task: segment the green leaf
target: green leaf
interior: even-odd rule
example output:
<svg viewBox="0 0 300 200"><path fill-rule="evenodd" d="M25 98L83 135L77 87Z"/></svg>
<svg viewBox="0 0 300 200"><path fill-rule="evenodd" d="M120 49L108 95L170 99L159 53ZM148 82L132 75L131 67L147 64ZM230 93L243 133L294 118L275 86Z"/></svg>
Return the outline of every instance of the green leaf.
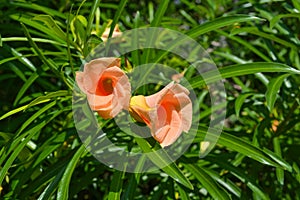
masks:
<svg viewBox="0 0 300 200"><path fill-rule="evenodd" d="M286 161L284 160L279 156L275 153L264 147L263 150L263 152L270 157L279 164L280 164L281 167L279 168L286 170L290 172L292 172L292 168L290 164Z"/></svg>
<svg viewBox="0 0 300 200"><path fill-rule="evenodd" d="M227 162L223 161L223 160L218 158L215 156L210 155L205 158L205 159L211 161L209 162L215 163L221 167L223 169L225 169L235 176L248 186L257 196L264 200L268 200L270 199L266 193L261 189L254 178L246 174L243 170L232 165Z"/></svg>
<svg viewBox="0 0 300 200"><path fill-rule="evenodd" d="M271 113L271 111L272 111L277 98L277 93L278 93L283 82L290 74L284 74L280 76L272 79L271 80L268 85L267 87L266 96L267 105Z"/></svg>
<svg viewBox="0 0 300 200"><path fill-rule="evenodd" d="M59 97L68 97L69 93L69 91L65 90L57 90L59 91L51 92L47 92L46 95L38 97L28 104L28 108L37 104L39 104L39 102L44 102L46 100L51 100L52 98Z"/></svg>
<svg viewBox="0 0 300 200"><path fill-rule="evenodd" d="M192 38L196 38L201 35L208 32L212 31L216 31L216 29L222 28L222 27L234 24L239 22L243 22L255 20L260 20L259 18L247 15L235 15L233 16L221 17L205 23L198 26L190 30L186 33L186 35ZM166 48L170 51L175 48L179 46L180 43L181 45L182 40L186 40L188 38L186 37L180 37L177 41L173 43L168 47ZM167 51L158 55L154 60L156 62L160 61L163 58L169 53Z"/></svg>
<svg viewBox="0 0 300 200"><path fill-rule="evenodd" d="M52 102L48 104L47 105L40 109L28 119L22 124L20 128L19 128L14 136L14 138L13 142L9 143L10 144L10 148L7 150L6 154L8 154L14 150L18 144L26 135L23 134L23 136L18 138L17 138L21 132L35 120L39 117L41 116L41 114L45 112L56 104L56 102ZM0 159L0 164L2 164L2 159Z"/></svg>
<svg viewBox="0 0 300 200"><path fill-rule="evenodd" d="M35 42L46 43L55 45L59 46L63 46L66 47L67 45L60 42L58 42L53 40L41 38L33 38L31 39ZM25 37L9 37L5 38L2 38L2 41L9 42L25 41L27 41L29 40ZM72 48L74 47L69 47ZM0 64L2 63L1 61Z"/></svg>
<svg viewBox="0 0 300 200"><path fill-rule="evenodd" d="M3 132L0 132L0 137L2 137L6 143L7 142L14 136L14 135L15 134Z"/></svg>
<svg viewBox="0 0 300 200"><path fill-rule="evenodd" d="M191 172L199 181L208 192L209 192L213 199L228 200L230 199L230 196L228 194L224 189L220 188L210 175L205 172L202 168L194 164L183 164L185 168Z"/></svg>
<svg viewBox="0 0 300 200"><path fill-rule="evenodd" d="M125 200L129 200L134 199L136 190L140 180L142 173L135 173L128 176L130 176L128 184L127 185L126 183L127 187L125 187L122 198L120 199ZM142 169L144 165L146 159L146 155L144 154L142 154L137 164L135 171L139 172L143 170Z"/></svg>
<svg viewBox="0 0 300 200"><path fill-rule="evenodd" d="M158 4L159 6L156 11L155 14L154 18L150 25L152 27L160 26L159 25L167 9L169 4L169 0L165 0Z"/></svg>
<svg viewBox="0 0 300 200"><path fill-rule="evenodd" d="M278 21L282 18L291 17L295 17L300 19L300 13L290 13L288 14L283 14L277 15L272 18L270 22L270 28L273 28Z"/></svg>
<svg viewBox="0 0 300 200"><path fill-rule="evenodd" d="M28 105L26 105L21 107L20 107L10 111L2 116L1 115L0 120L4 119L14 114L24 110L28 108ZM41 101L38 103L33 105L41 104L39 103L44 103L50 100L49 98L48 100Z"/></svg>
<svg viewBox="0 0 300 200"><path fill-rule="evenodd" d="M225 188L236 196L239 197L241 197L241 190L236 184L231 181L230 180L230 179L223 178L216 172L212 170L208 169L202 169L208 174L216 181Z"/></svg>
<svg viewBox="0 0 300 200"><path fill-rule="evenodd" d="M287 41L275 36L270 33L260 31L257 27L244 27L242 28L235 29L230 33L232 34L245 33L243 32L254 34L260 37L265 38L278 43L284 46L289 47L293 49L297 49L300 47L295 44Z"/></svg>
<svg viewBox="0 0 300 200"><path fill-rule="evenodd" d="M41 11L49 15L53 16L57 16L64 19L67 17L61 12L47 7L46 7L36 4L28 2L24 3L20 2L15 2L13 1L9 3L15 6L26 8L32 9L40 12Z"/></svg>
<svg viewBox="0 0 300 200"><path fill-rule="evenodd" d="M50 119L46 117L45 118L42 122L32 128L19 137L21 142L20 142L8 158L3 166L0 171L0 185L1 185L4 178L5 177L8 170L9 169L16 158L20 153L26 145L36 133L42 129L46 124L57 116L61 112L58 112L56 113L50 117Z"/></svg>
<svg viewBox="0 0 300 200"><path fill-rule="evenodd" d="M92 5L91 11L90 11L88 19L86 23L86 34L89 36L91 34L91 30L92 28L93 22L95 15L95 13L99 5L100 1L101 0L94 0L93 4ZM82 17L77 18L82 22L83 19L81 19ZM84 21L86 21L85 19Z"/></svg>
<svg viewBox="0 0 300 200"><path fill-rule="evenodd" d="M27 187L25 191L19 192L24 196L29 196L36 191L45 186L45 184L49 183L50 181L55 182L51 185L53 185L53 187L48 185L44 190L44 191L40 196L40 198L45 197L52 194L56 189L58 187L59 181L57 184L56 179L56 178L60 180L61 180L62 175L65 170L66 167L69 162L69 159L63 159L58 161L54 163L36 178L33 181L32 179L30 185ZM55 176L55 180L53 180L54 178ZM27 178L30 179L30 177ZM56 185L53 184L55 183Z"/></svg>
<svg viewBox="0 0 300 200"><path fill-rule="evenodd" d="M21 98L24 94L26 91L39 76L37 73L33 73L25 83L19 91L17 95L13 104L13 106L17 106L16 105Z"/></svg>
<svg viewBox="0 0 300 200"><path fill-rule="evenodd" d="M27 109L33 106L50 101L51 99L52 98L62 96L66 96L70 93L68 91L64 90L58 90L60 91L52 92L51 92L44 96L41 96L37 98L28 104L15 109L10 111L2 116L1 115L0 120L4 119L14 114Z"/></svg>
<svg viewBox="0 0 300 200"><path fill-rule="evenodd" d="M160 153L157 152L158 148L152 148L150 144L145 140L141 138L136 137L135 139L137 143L138 143L140 147L146 154L151 161L157 166L170 176L176 181L180 183L190 189L193 189L193 185L190 182L184 175L183 173L178 167L175 163L170 160L171 159L166 152L162 150Z"/></svg>
<svg viewBox="0 0 300 200"><path fill-rule="evenodd" d="M273 140L274 150L276 154L280 157L282 156L281 153L282 153L280 143L280 141L278 137L275 137ZM282 169L278 168L276 168L276 174L278 182L282 185L284 185L284 171Z"/></svg>
<svg viewBox="0 0 300 200"><path fill-rule="evenodd" d="M194 20L192 16L188 14L185 10L182 9L179 11L181 15L185 17L191 24L195 25L199 24L198 23L195 19Z"/></svg>
<svg viewBox="0 0 300 200"><path fill-rule="evenodd" d="M185 189L182 185L179 184L175 184L177 185L178 193L179 191L179 196L181 200L190 200L190 198L188 194L189 191L186 191L186 187Z"/></svg>
<svg viewBox="0 0 300 200"><path fill-rule="evenodd" d="M299 13L300 9L300 2L297 0L292 0L292 2L294 6L298 11Z"/></svg>
<svg viewBox="0 0 300 200"><path fill-rule="evenodd" d="M60 200L68 200L69 187L71 179L73 172L75 169L76 165L81 157L85 151L85 145L82 144L78 149L68 164L66 170L65 170L61 179L59 183L57 194L57 199Z"/></svg>
<svg viewBox="0 0 300 200"><path fill-rule="evenodd" d="M63 167L63 168L59 170L53 181L51 181L41 194L38 199L39 200L48 200L51 196L57 187L60 181L65 170L65 167Z"/></svg>
<svg viewBox="0 0 300 200"><path fill-rule="evenodd" d="M235 103L235 112L237 117L239 117L240 110L245 101L245 99L246 99L250 96L255 94L253 93L245 93L241 94L236 98Z"/></svg>
<svg viewBox="0 0 300 200"><path fill-rule="evenodd" d="M125 173L125 171L121 171L115 170L114 174L113 175L112 181L110 185L109 195L108 196L108 200L119 200L121 195L123 182L123 177Z"/></svg>
<svg viewBox="0 0 300 200"><path fill-rule="evenodd" d="M286 170L290 170L291 168L285 161L268 153L267 154L263 151L257 147L243 139L232 135L225 132L223 132L219 136L214 134L215 131L211 132L207 132L207 127L199 127L198 131L201 139L204 139L204 137L209 141L215 141L217 140L219 145L221 145L226 146L226 147L235 151L243 154L264 164L276 167L279 167ZM214 129L209 128L212 130Z"/></svg>
<svg viewBox="0 0 300 200"><path fill-rule="evenodd" d="M232 25L237 23L250 21L257 20L262 20L260 18L248 15L235 15L231 16L221 17L210 21L200 25L192 29L187 32L187 35L193 38L195 38L205 33L221 28L225 26Z"/></svg>
<svg viewBox="0 0 300 200"><path fill-rule="evenodd" d="M25 34L28 39L28 40L30 44L35 50L41 59L45 64L49 66L49 67L53 72L53 73L57 75L57 77L60 77L60 73L58 72L58 68L54 62L49 59L47 59L40 49L38 47L34 41L32 40L31 35L30 35L28 30L24 24L22 22L21 24L22 26Z"/></svg>
<svg viewBox="0 0 300 200"><path fill-rule="evenodd" d="M62 145L66 138L66 131L57 135L54 135L45 142L35 150L31 157L31 160L27 163L31 165L29 165L23 173L23 171L18 173L17 176L20 177L20 181L17 183L15 188L12 188L16 194L22 194L23 196L27 196L33 193L33 191L40 187L48 183L54 176L58 174L58 170L65 166L66 167L69 160L59 161L58 165L54 164L45 171L35 178L34 179L31 177L33 174L40 173L40 167L42 163L48 160L47 158L53 152L57 149ZM30 180L31 183L30 186L26 188L26 191L21 191L24 184ZM54 170L55 172L52 171L52 166L55 166ZM55 187L50 190L57 188L58 182Z"/></svg>
<svg viewBox="0 0 300 200"><path fill-rule="evenodd" d="M268 56L264 54L250 43L249 42L249 41L244 40L236 36L232 35L220 30L218 30L214 31L224 36L228 39L234 40L235 41L239 43L246 48L252 51L253 52L265 61L270 62L272 61Z"/></svg>
<svg viewBox="0 0 300 200"><path fill-rule="evenodd" d="M11 70L25 82L27 80L23 72L23 71L20 70L16 65L11 62L9 62L7 63ZM1 61L5 60L7 59L4 59Z"/></svg>
<svg viewBox="0 0 300 200"><path fill-rule="evenodd" d="M45 23L46 26L53 31L55 35L63 40L66 40L66 36L65 32L61 31L63 30L61 29L50 15L38 15L34 17L33 20L40 21L44 23Z"/></svg>
<svg viewBox="0 0 300 200"><path fill-rule="evenodd" d="M158 8L156 12L153 20L150 25L152 27L160 26L159 25L165 13L169 3L169 0L165 0L160 3ZM147 48L149 49L145 49L145 51L143 55L143 59L144 63L148 63L149 61L151 50L151 49ZM146 46L148 46L148 44L153 44L153 43L156 39L157 34L153 34L149 36L151 37L147 37L147 42Z"/></svg>
<svg viewBox="0 0 300 200"><path fill-rule="evenodd" d="M84 44L85 40L86 40L86 36L87 34L85 29L84 29L87 25L87 21L85 17L81 15L76 15L72 20L70 24L70 28L73 35L74 41L81 45Z"/></svg>
<svg viewBox="0 0 300 200"><path fill-rule="evenodd" d="M190 80L190 85L191 83L192 88L202 87L205 83L208 84L218 81L225 78L229 78L237 76L239 76L261 72L281 72L293 74L300 74L300 71L286 65L285 64L268 62L257 62L253 63L250 63L233 65L218 69L219 70L213 70L202 74L202 76L198 76ZM202 77L204 77L206 81L204 81Z"/></svg>
<svg viewBox="0 0 300 200"><path fill-rule="evenodd" d="M110 31L109 36L110 37L112 36L113 32L114 29L121 16L124 9L126 5L128 0L121 0L118 5L118 9L117 10L114 14L113 22L112 22Z"/></svg>
<svg viewBox="0 0 300 200"><path fill-rule="evenodd" d="M66 45L66 41L62 39L61 38L56 36L55 32L51 29L48 28L42 24L38 22L31 20L30 16L27 16L24 14L20 16L19 14L14 14L10 15L10 19L11 18L25 24L32 27L36 28L38 30L43 32L56 41ZM28 38L26 34L24 35Z"/></svg>
<svg viewBox="0 0 300 200"><path fill-rule="evenodd" d="M22 63L27 67L34 72L36 71L36 67L33 64L33 63L20 53L18 51L11 47L5 44L4 43L4 47L8 49L9 49L10 52ZM3 61L0 62L1 63L3 63Z"/></svg>

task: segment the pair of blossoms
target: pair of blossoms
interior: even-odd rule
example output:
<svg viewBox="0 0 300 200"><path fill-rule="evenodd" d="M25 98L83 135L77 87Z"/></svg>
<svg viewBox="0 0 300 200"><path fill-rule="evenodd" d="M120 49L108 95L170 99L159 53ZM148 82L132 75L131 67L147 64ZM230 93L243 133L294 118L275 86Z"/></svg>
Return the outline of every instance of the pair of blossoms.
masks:
<svg viewBox="0 0 300 200"><path fill-rule="evenodd" d="M174 143L183 131L188 132L191 126L192 118L192 103L189 97L189 91L184 87L174 81L170 83L157 93L149 96L144 96L140 95L131 97L131 86L128 77L120 68L121 63L119 58L108 57L104 58L95 59L84 65L84 72L76 72L76 81L82 92L86 94L89 105L92 110L97 112L102 118L107 119L114 118L117 114L123 110L128 110L131 115L136 121L144 123L150 128L151 134L155 140L159 142L162 147L168 146Z"/></svg>

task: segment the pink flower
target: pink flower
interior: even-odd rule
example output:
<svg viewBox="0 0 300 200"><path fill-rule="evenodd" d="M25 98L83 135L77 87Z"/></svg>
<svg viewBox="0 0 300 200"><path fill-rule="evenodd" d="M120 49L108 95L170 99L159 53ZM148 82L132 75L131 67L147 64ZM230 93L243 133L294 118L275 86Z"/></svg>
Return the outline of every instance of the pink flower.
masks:
<svg viewBox="0 0 300 200"><path fill-rule="evenodd" d="M131 95L131 87L128 78L125 74L120 68L120 58L106 57L108 58L101 58L93 60L86 64L85 64L83 72L76 72L76 81L80 89L87 95L87 99L90 106L92 110L97 111L100 116L105 119L113 118L123 109L128 109Z"/></svg>
<svg viewBox="0 0 300 200"><path fill-rule="evenodd" d="M130 106L129 111L134 118L139 122L143 122L151 129L151 133L154 138L159 142L162 147L168 146L174 143L183 131L188 132L191 126L192 118L192 104L190 99L188 95L189 91L185 88L179 84L172 82L160 91L157 93L150 96L145 97L141 95L132 97L130 102Z"/></svg>

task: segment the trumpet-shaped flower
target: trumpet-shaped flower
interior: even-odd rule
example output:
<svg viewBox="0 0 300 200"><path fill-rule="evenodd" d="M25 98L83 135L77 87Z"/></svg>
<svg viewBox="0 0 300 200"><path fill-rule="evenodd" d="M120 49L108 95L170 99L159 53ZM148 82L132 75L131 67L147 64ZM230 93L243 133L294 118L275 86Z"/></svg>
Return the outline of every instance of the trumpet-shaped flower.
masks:
<svg viewBox="0 0 300 200"><path fill-rule="evenodd" d="M87 99L90 106L92 110L97 111L100 116L105 119L113 118L123 109L128 109L131 95L131 87L128 78L124 72L120 68L120 58L106 57L108 58L101 58L93 60L86 64L85 64L83 72L76 72L76 81L81 91L87 95Z"/></svg>
<svg viewBox="0 0 300 200"><path fill-rule="evenodd" d="M151 130L152 136L159 142L162 147L168 146L174 143L183 131L188 132L191 126L192 118L192 103L189 97L189 91L185 88L179 84L172 82L169 84L159 92L149 96L145 97L141 95L132 97L130 102L130 106L129 111L133 117L135 119L140 122L144 122Z"/></svg>

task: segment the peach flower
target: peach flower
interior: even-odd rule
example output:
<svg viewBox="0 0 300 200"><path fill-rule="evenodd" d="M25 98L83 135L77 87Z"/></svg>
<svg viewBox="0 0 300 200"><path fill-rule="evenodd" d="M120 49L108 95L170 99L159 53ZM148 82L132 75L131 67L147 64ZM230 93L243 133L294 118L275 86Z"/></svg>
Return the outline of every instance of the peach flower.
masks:
<svg viewBox="0 0 300 200"><path fill-rule="evenodd" d="M100 116L105 119L113 118L123 109L128 109L131 95L131 87L128 78L125 74L120 68L120 58L106 57L108 58L101 58L93 60L86 64L85 64L83 72L76 72L76 81L81 91L87 95L87 99L90 106L92 110L97 111Z"/></svg>
<svg viewBox="0 0 300 200"><path fill-rule="evenodd" d="M184 76L187 69L187 67L185 70L180 73L172 75L172 77L171 77L173 81L177 82L178 84Z"/></svg>
<svg viewBox="0 0 300 200"><path fill-rule="evenodd" d="M188 95L189 91L184 87L177 83L171 82L167 86L157 93L150 96L145 97L141 95L132 97L130 103L129 111L133 117L135 119L140 122L144 122L151 130L152 136L159 142L162 147L168 146L174 143L183 131L188 132L191 126L192 118L192 104L190 99Z"/></svg>
<svg viewBox="0 0 300 200"><path fill-rule="evenodd" d="M118 24L116 24L113 31L111 38L112 36L112 38L117 37L122 35L122 33L119 28ZM104 42L108 40L109 35L111 27L107 27L103 33L101 37L102 41L104 41Z"/></svg>

